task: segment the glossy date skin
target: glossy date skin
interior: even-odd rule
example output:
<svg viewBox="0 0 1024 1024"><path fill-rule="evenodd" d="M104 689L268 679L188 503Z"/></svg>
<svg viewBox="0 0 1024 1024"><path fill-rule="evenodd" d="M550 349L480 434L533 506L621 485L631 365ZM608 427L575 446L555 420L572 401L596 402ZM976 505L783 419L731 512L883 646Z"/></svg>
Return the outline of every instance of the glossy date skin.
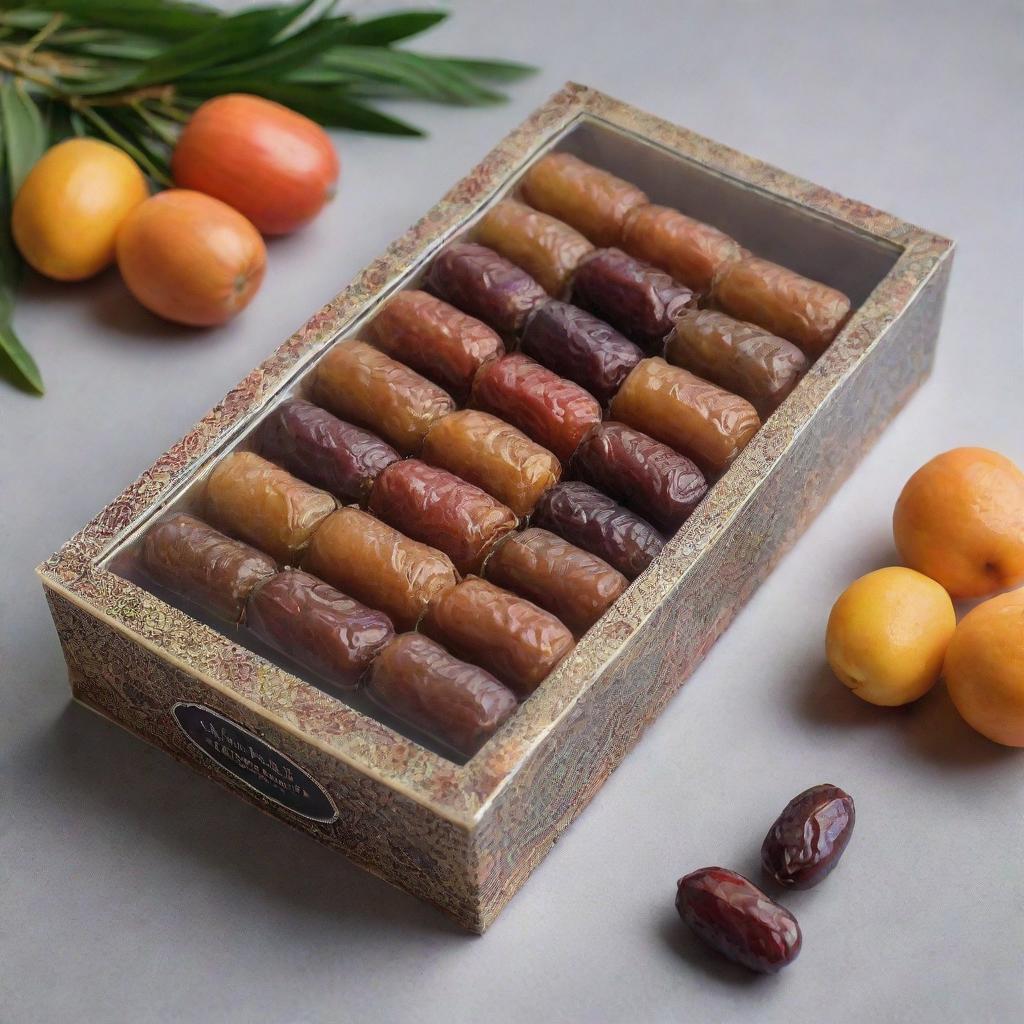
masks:
<svg viewBox="0 0 1024 1024"><path fill-rule="evenodd" d="M242 616L248 596L252 590L277 572L275 560L247 544L231 539L195 517L180 512L165 515L148 529L141 544L139 556L142 568L153 581L216 618L237 624Z"/></svg>
<svg viewBox="0 0 1024 1024"><path fill-rule="evenodd" d="M801 949L802 937L798 923L790 912L775 902L745 877L722 867L708 867L688 874L678 881L676 907L682 920L707 944L729 959L759 973L774 974L795 960Z"/></svg>
<svg viewBox="0 0 1024 1024"><path fill-rule="evenodd" d="M536 162L524 176L521 187L524 198L530 205L569 224L598 246L619 245L627 215L632 210L648 202L646 194L635 186L568 153L551 153Z"/></svg>
<svg viewBox="0 0 1024 1024"><path fill-rule="evenodd" d="M433 601L421 623L420 630L441 643L454 654L491 672L521 697L527 697L574 647L573 636L567 627L553 615L529 601L482 579L471 577Z"/></svg>
<svg viewBox="0 0 1024 1024"><path fill-rule="evenodd" d="M364 604L385 613L400 630L412 630L431 600L457 583L457 574L449 558L440 551L409 538L372 516L352 507L345 507L327 518L313 537L303 563L303 568Z"/></svg>
<svg viewBox="0 0 1024 1024"><path fill-rule="evenodd" d="M569 542L605 561L629 580L633 580L645 570L664 545L664 540L652 525L594 487L580 481L563 481L543 495L535 510L531 521L535 525L559 535Z"/></svg>
<svg viewBox="0 0 1024 1024"><path fill-rule="evenodd" d="M678 316L685 310L696 306L697 297L692 289L675 281L670 275L614 247L595 251L581 263L572 280L572 301L578 306L598 316L648 352L654 352L672 329Z"/></svg>
<svg viewBox="0 0 1024 1024"><path fill-rule="evenodd" d="M373 431L404 455L416 455L430 426L455 408L455 402L447 392L415 371L368 344L357 340L347 340L333 346L317 368L313 386L314 400L341 418Z"/></svg>
<svg viewBox="0 0 1024 1024"><path fill-rule="evenodd" d="M761 851L762 865L767 876L786 888L805 889L818 884L837 864L851 838L855 822L855 809L852 797L836 786L823 784L808 789L789 802L766 835Z"/></svg>
<svg viewBox="0 0 1024 1024"><path fill-rule="evenodd" d="M669 363L683 368L748 400L762 419L767 418L794 388L809 366L808 360L796 346L756 325L736 320L726 314L713 310L687 310L681 314L666 341L664 356Z"/></svg>
<svg viewBox="0 0 1024 1024"><path fill-rule="evenodd" d="M452 243L436 256L426 276L426 285L429 290L448 302L488 325L507 339L518 336L529 314L550 297L542 286L524 270L492 249L475 243Z"/></svg>
<svg viewBox="0 0 1024 1024"><path fill-rule="evenodd" d="M534 312L528 321L520 345L522 351L557 374L583 387L603 404L610 400L644 355L640 348L608 324L574 305L552 300Z"/></svg>
<svg viewBox="0 0 1024 1024"><path fill-rule="evenodd" d="M513 199L506 199L490 210L477 225L476 239L527 271L549 295L558 298L566 297L569 280L582 259L594 250L594 246L580 233L565 223Z"/></svg>
<svg viewBox="0 0 1024 1024"><path fill-rule="evenodd" d="M212 472L206 485L204 503L206 518L227 533L251 544L270 555L283 565L296 565L313 534L326 517L335 510L337 503L332 495L299 479L280 467L251 452L240 451L227 455Z"/></svg>
<svg viewBox="0 0 1024 1024"><path fill-rule="evenodd" d="M680 526L707 491L707 483L702 473L691 460L651 437L622 423L605 421L589 433L577 450L570 467L574 475L635 511L665 532L672 533Z"/></svg>
<svg viewBox="0 0 1024 1024"><path fill-rule="evenodd" d="M721 268L713 284L712 299L718 308L736 318L754 323L795 344L813 361L827 348L849 316L851 306L849 298L839 291L767 260L750 256Z"/></svg>
<svg viewBox="0 0 1024 1024"><path fill-rule="evenodd" d="M760 419L750 402L657 357L641 361L628 377L612 401L611 416L640 430L691 458L706 472L717 474L727 469L760 427Z"/></svg>
<svg viewBox="0 0 1024 1024"><path fill-rule="evenodd" d="M474 407L503 419L552 452L565 464L589 429L601 421L602 413L601 406L591 394L578 385L562 377L521 353L513 353L491 363L482 369L474 381L471 402Z"/></svg>
<svg viewBox="0 0 1024 1024"><path fill-rule="evenodd" d="M605 561L544 529L533 527L504 539L486 562L485 575L489 581L524 597L550 612L569 627L577 637L586 632L629 585L629 581Z"/></svg>
<svg viewBox="0 0 1024 1024"><path fill-rule="evenodd" d="M528 516L543 492L556 483L561 475L561 466L555 455L533 441L518 429L492 415L476 410L462 410L446 417L433 427L425 440L422 455L424 461L444 469L481 488L510 508L520 519Z"/></svg>
<svg viewBox="0 0 1024 1024"><path fill-rule="evenodd" d="M302 479L327 491L343 502L364 502L375 479L385 468L401 458L397 451L374 434L339 419L313 403L296 398L287 400L272 411L260 427L257 442L260 454Z"/></svg>
<svg viewBox="0 0 1024 1024"><path fill-rule="evenodd" d="M471 757L517 708L516 696L483 668L458 660L429 638L414 632L397 636L375 660L369 674L367 693L376 703L402 720L441 741L465 757Z"/></svg>
<svg viewBox="0 0 1024 1024"><path fill-rule="evenodd" d="M481 489L446 471L415 459L408 459L387 468L378 478L370 497L369 510L376 516L412 538L440 550L450 558L459 574L478 572L485 557L499 539L517 527L518 520L513 511Z"/></svg>
<svg viewBox="0 0 1024 1024"><path fill-rule="evenodd" d="M460 402L467 397L475 375L483 364L504 354L504 344L498 334L484 323L424 291L409 289L397 293L385 306L372 323L370 331L375 346L442 387Z"/></svg>
<svg viewBox="0 0 1024 1024"><path fill-rule="evenodd" d="M284 570L260 585L249 596L245 616L245 626L255 636L339 689L354 691L362 674L395 634L389 617L354 600L310 574L296 570Z"/></svg>

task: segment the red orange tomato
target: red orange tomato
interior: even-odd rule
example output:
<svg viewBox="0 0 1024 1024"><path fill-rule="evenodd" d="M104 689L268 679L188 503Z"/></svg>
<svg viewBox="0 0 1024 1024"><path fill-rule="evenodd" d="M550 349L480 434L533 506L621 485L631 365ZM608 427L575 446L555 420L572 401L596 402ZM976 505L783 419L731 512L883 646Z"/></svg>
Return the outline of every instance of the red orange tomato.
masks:
<svg viewBox="0 0 1024 1024"><path fill-rule="evenodd" d="M340 169L338 159L327 133L312 120L272 101L245 94L229 94L206 101L195 112L178 141L172 160L172 172L177 186L200 191L224 201L245 215L263 234L272 235L288 234L311 220L334 194Z"/></svg>

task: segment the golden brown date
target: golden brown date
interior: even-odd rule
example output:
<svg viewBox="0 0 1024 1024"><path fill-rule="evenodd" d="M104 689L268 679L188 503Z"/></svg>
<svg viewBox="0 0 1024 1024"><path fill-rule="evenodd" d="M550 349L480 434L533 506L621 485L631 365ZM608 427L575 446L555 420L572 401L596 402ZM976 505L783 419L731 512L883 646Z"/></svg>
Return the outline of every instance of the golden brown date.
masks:
<svg viewBox="0 0 1024 1024"><path fill-rule="evenodd" d="M395 634L390 619L382 612L370 609L308 573L296 570L284 570L260 585L250 594L245 613L245 627L259 639L340 689L355 689L362 674Z"/></svg>
<svg viewBox="0 0 1024 1024"><path fill-rule="evenodd" d="M333 512L338 504L330 494L295 477L282 468L251 452L239 451L228 455L214 469L206 484L204 503L206 517L215 525L231 535L250 543L273 557L283 565L296 565L311 537L325 518Z"/></svg>
<svg viewBox="0 0 1024 1024"><path fill-rule="evenodd" d="M735 872L721 867L707 867L691 873L680 879L677 886L676 907L681 918L700 939L729 959L759 973L773 974L796 959L800 951L802 938L798 923L790 912L775 902L749 880Z"/></svg>
<svg viewBox="0 0 1024 1024"><path fill-rule="evenodd" d="M634 256L658 267L683 284L701 293L708 292L717 273L726 265L742 257L747 252L734 239L710 225L687 216L672 208L655 205L649 205L633 209L625 220L621 247Z"/></svg>
<svg viewBox="0 0 1024 1024"><path fill-rule="evenodd" d="M483 490L448 472L415 459L408 459L390 466L379 476L371 494L368 508L372 513L412 538L438 549L448 556L459 573L478 572L483 560L499 538L516 528L518 520L512 511Z"/></svg>
<svg viewBox="0 0 1024 1024"><path fill-rule="evenodd" d="M277 565L271 557L246 544L228 537L196 518L182 513L171 513L162 517L147 530L140 548L140 562L149 579L213 616L237 624L241 618L248 595L254 588L277 572Z"/></svg>
<svg viewBox="0 0 1024 1024"><path fill-rule="evenodd" d="M665 345L664 359L749 400L762 418L767 418L794 388L809 365L805 356L796 346L758 326L738 320L715 310L687 310L680 315Z"/></svg>
<svg viewBox="0 0 1024 1024"><path fill-rule="evenodd" d="M583 257L595 248L585 237L565 223L513 199L506 199L491 209L477 225L476 239L527 271L550 296L565 298L569 279Z"/></svg>
<svg viewBox="0 0 1024 1024"><path fill-rule="evenodd" d="M524 597L555 615L578 636L587 631L628 586L629 581L605 561L544 529L531 528L506 538L486 562L485 575L489 581Z"/></svg>
<svg viewBox="0 0 1024 1024"><path fill-rule="evenodd" d="M487 362L504 354L504 344L499 335L484 323L426 292L412 289L397 293L373 320L370 330L375 346L439 385L459 401L465 401L477 370Z"/></svg>
<svg viewBox="0 0 1024 1024"><path fill-rule="evenodd" d="M399 629L412 629L430 601L457 582L457 574L449 558L440 551L409 538L372 516L351 506L339 510L327 518L313 536L302 567L359 601L388 615Z"/></svg>
<svg viewBox="0 0 1024 1024"><path fill-rule="evenodd" d="M632 209L647 203L647 195L637 187L568 153L551 153L537 161L524 176L521 187L524 198L530 205L571 225L597 245L604 246L619 244L627 215Z"/></svg>
<svg viewBox="0 0 1024 1024"><path fill-rule="evenodd" d="M703 474L691 460L651 437L622 423L605 421L593 429L581 443L572 460L571 469L581 479L631 508L662 529L674 533L708 490Z"/></svg>
<svg viewBox="0 0 1024 1024"><path fill-rule="evenodd" d="M722 267L713 284L712 298L718 308L739 319L752 322L795 344L813 361L827 348L847 319L851 306L847 296L835 289L764 259L749 256L741 260Z"/></svg>
<svg viewBox="0 0 1024 1024"><path fill-rule="evenodd" d="M517 703L515 695L493 676L480 667L458 660L429 638L414 632L397 636L375 660L370 670L367 693L378 705L414 727L441 741L463 756L471 757L515 710Z"/></svg>
<svg viewBox="0 0 1024 1024"><path fill-rule="evenodd" d="M766 874L781 886L794 889L804 889L816 885L837 865L852 835L855 821L855 809L852 797L836 786L823 784L809 788L790 801L770 828L763 842L761 853L763 867Z"/></svg>
<svg viewBox="0 0 1024 1024"><path fill-rule="evenodd" d="M521 697L528 696L574 646L573 634L556 617L529 601L482 579L471 577L441 595L431 603L421 623L421 630L443 644L455 654L493 673Z"/></svg>
<svg viewBox="0 0 1024 1024"><path fill-rule="evenodd" d="M449 394L413 370L366 343L356 340L347 340L333 346L317 368L313 385L313 396L316 402L343 418L375 432L405 455L415 454L432 424L455 408L455 403Z"/></svg>
<svg viewBox="0 0 1024 1024"><path fill-rule="evenodd" d="M760 421L754 408L749 402L657 357L653 357L640 362L623 384L611 404L611 415L663 442L693 459L706 471L719 474L727 468L760 427Z"/></svg>
<svg viewBox="0 0 1024 1024"><path fill-rule="evenodd" d="M602 409L596 399L580 386L560 376L521 353L512 353L483 367L474 381L471 402L473 406L503 419L555 454L565 464L587 431L602 419Z"/></svg>
<svg viewBox="0 0 1024 1024"><path fill-rule="evenodd" d="M423 461L447 470L481 488L506 505L520 518L528 516L543 492L558 481L561 471L560 462L551 452L537 444L515 427L489 414L476 410L463 410L451 414L435 424L426 437L422 454Z"/></svg>

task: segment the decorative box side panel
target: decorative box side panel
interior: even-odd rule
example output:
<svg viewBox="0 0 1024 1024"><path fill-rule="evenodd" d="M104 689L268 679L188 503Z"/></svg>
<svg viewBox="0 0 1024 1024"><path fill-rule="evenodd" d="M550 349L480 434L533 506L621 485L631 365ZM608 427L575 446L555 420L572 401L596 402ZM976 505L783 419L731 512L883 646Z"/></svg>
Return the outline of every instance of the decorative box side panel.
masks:
<svg viewBox="0 0 1024 1024"><path fill-rule="evenodd" d="M931 369L951 259L945 259L909 307L834 390L806 428L790 444L765 481L634 638L588 691L559 721L543 743L487 808L475 836L485 925L489 924L596 792L712 646L750 596L875 441Z"/></svg>
<svg viewBox="0 0 1024 1024"><path fill-rule="evenodd" d="M467 830L346 764L331 753L284 730L246 704L188 674L46 586L47 597L66 661L75 698L263 810L335 849L374 874L445 911L467 930L483 930L475 884L474 858ZM194 703L217 712L286 756L330 795L339 815L332 823L312 820L276 803L222 769L190 740L174 720L172 709L181 702Z"/></svg>

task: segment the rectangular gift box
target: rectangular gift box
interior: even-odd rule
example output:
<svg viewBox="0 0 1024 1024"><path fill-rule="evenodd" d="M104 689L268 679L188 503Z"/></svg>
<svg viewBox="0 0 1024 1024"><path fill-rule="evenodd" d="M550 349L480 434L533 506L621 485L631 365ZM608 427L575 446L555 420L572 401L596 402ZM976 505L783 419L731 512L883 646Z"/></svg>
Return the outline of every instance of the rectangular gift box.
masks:
<svg viewBox="0 0 1024 1024"><path fill-rule="evenodd" d="M75 698L217 781L244 799L339 851L372 872L443 909L468 929L482 933L592 796L930 369L952 257L952 242L800 179L583 86L569 84L507 137L434 208L233 390L201 422L39 569L65 655ZM439 247L466 232L484 210L508 193L534 160L551 149L567 150L640 186L655 201L714 224L758 254L840 289L850 297L855 311L841 332L654 561L513 717L466 763L458 764L430 745L330 694L137 584L119 564L151 520L169 508L190 508L212 464L240 445L271 406L303 389L310 370L334 340L355 335L389 295L416 282Z"/></svg>

